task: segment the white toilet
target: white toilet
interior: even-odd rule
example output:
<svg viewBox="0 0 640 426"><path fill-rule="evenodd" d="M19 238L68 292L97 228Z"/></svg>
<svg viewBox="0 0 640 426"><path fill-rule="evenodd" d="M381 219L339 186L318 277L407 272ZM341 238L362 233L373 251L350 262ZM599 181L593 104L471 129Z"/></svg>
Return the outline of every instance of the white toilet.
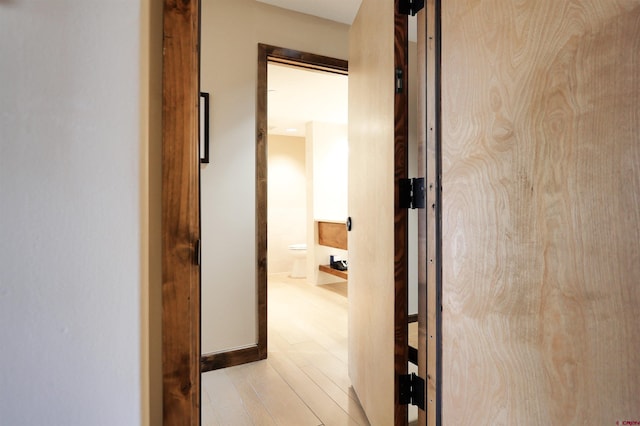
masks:
<svg viewBox="0 0 640 426"><path fill-rule="evenodd" d="M293 244L288 246L289 251L292 255L293 261L292 267L290 275L291 278L306 278L306 255L307 245L302 243L303 244Z"/></svg>

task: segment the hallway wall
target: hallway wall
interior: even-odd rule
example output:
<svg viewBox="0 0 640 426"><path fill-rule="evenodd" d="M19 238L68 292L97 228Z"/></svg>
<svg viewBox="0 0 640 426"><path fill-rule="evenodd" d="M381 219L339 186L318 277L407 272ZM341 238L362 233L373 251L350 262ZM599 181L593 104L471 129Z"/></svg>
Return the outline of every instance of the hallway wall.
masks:
<svg viewBox="0 0 640 426"><path fill-rule="evenodd" d="M0 266L0 384L0 423L10 425L126 425L149 424L146 389L148 382L147 315L149 215L149 181L147 155L157 122L151 116L158 106L150 100L150 80L157 82L162 69L148 67L150 45L156 46L156 40L141 42L142 31L149 30L149 1L89 2L81 0L52 1L0 1L0 74L3 80L0 101Z"/></svg>

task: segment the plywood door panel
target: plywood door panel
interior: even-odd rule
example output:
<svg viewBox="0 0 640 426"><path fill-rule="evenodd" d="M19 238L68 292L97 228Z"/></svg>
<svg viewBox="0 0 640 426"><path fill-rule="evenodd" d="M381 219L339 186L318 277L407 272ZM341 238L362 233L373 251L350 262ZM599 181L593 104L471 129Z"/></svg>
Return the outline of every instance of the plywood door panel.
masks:
<svg viewBox="0 0 640 426"><path fill-rule="evenodd" d="M443 232L442 392L443 424L607 424L640 419L640 248L640 49L640 1L550 0L521 2L461 0L442 2L442 60Z"/></svg>
<svg viewBox="0 0 640 426"><path fill-rule="evenodd" d="M406 311L406 259L406 212L403 224L394 207L396 168L393 161L399 156L406 156L406 147L398 144L406 142L406 138L396 137L399 131L406 132L406 126L395 129L397 107L394 88L395 62L395 45L394 2L379 0L364 0L350 32L349 92L349 215L352 219L352 229L348 234L349 260L349 377L371 424L382 425L393 425L395 412L406 422L406 410L394 411L395 362L405 353L404 367L406 371L407 334ZM398 302L404 306L399 312L404 316L404 334L395 330L399 318L396 314ZM404 337L404 348L394 352L394 342ZM396 289L404 290L404 296L399 298ZM406 168L406 157L401 166ZM405 230L398 233L396 227ZM406 99L404 116L406 120Z"/></svg>

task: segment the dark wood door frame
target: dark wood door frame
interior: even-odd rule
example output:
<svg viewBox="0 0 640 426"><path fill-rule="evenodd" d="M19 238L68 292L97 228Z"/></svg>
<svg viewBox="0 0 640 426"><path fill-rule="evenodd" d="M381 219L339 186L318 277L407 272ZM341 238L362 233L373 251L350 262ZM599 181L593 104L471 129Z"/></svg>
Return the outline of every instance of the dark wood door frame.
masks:
<svg viewBox="0 0 640 426"><path fill-rule="evenodd" d="M394 311L394 426L401 426L406 425L408 421L408 406L400 402L400 377L408 373L409 353L408 326L409 321L408 312L408 210L400 205L400 180L408 178L409 105L408 68L409 55L408 38L408 16L400 12L401 6L401 0L394 0L394 60L396 72L400 70L406 82L400 91L396 89L394 100L394 212L394 285L395 292Z"/></svg>
<svg viewBox="0 0 640 426"><path fill-rule="evenodd" d="M200 425L200 268L196 260L196 251L200 237L198 124L199 116L199 50L200 24L199 20L200 4L199 0L165 0L163 15L163 58L162 175L162 357L163 383L163 425Z"/></svg>
<svg viewBox="0 0 640 426"><path fill-rule="evenodd" d="M258 44L257 100L256 121L256 264L257 320L258 340L256 344L247 348L212 354L205 354L202 358L201 371L208 371L261 360L267 358L267 178L267 62L275 62L313 69L346 74L348 66L347 61L295 50L262 44Z"/></svg>

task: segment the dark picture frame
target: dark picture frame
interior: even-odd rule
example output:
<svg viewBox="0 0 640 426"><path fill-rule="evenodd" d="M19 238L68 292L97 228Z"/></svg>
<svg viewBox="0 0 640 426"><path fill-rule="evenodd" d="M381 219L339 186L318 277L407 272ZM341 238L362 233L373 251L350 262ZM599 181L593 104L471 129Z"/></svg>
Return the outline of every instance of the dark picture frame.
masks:
<svg viewBox="0 0 640 426"><path fill-rule="evenodd" d="M209 163L209 97L209 93L205 92L200 92L200 101L199 105L200 117L199 116L200 124L199 141L200 163Z"/></svg>

